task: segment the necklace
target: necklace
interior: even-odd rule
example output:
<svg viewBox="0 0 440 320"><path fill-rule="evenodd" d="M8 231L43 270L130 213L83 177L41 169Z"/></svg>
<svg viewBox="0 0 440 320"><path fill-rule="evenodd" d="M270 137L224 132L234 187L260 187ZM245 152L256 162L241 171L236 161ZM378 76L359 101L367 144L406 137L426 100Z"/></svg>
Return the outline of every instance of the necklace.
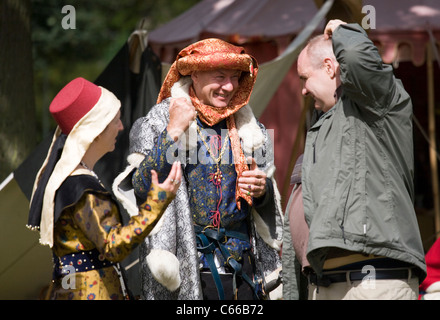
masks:
<svg viewBox="0 0 440 320"><path fill-rule="evenodd" d="M102 183L97 174L91 169L82 161L80 163L85 169L89 170L94 177L102 184Z"/></svg>
<svg viewBox="0 0 440 320"><path fill-rule="evenodd" d="M213 183L216 187L219 195L219 200L217 204L217 209L211 211L212 215L208 218L212 219L212 226L219 228L220 226L221 214L219 209L222 199L222 193L221 182L223 177L220 169L219 164L228 144L228 140L224 139L223 147L222 147L218 157L215 157L212 152L204 138L202 134L198 125L197 126L197 131L202 141L211 157L214 161L216 166L216 170L214 173L210 173L210 179L209 181Z"/></svg>
<svg viewBox="0 0 440 320"><path fill-rule="evenodd" d="M200 137L202 141L209 153L211 157L215 162L217 165L219 164L224 153L225 152L228 140L226 138L220 153L218 157L215 157L212 152L204 138L202 134L198 125L197 126L197 130Z"/></svg>

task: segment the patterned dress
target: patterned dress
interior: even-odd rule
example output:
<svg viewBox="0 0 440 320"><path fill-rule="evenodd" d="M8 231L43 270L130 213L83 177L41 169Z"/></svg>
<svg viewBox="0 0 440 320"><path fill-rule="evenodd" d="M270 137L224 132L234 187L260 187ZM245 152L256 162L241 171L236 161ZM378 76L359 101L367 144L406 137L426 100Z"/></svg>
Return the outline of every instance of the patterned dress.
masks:
<svg viewBox="0 0 440 320"><path fill-rule="evenodd" d="M58 191L55 202L55 207L60 210L61 214L55 225L53 250L55 267L54 272L52 299L93 300L124 299L120 279L114 264L123 260L151 231L174 196L154 185L148 193L146 201L140 206L138 215L132 217L124 227L121 223L120 211L117 204L113 199L110 193L103 188L97 179L89 175L75 175L67 178ZM67 265L74 272L67 275L62 275L63 262L67 259L75 261ZM94 259L90 270L75 272L89 261ZM95 268L98 262L102 267ZM96 252L95 256L91 254Z"/></svg>

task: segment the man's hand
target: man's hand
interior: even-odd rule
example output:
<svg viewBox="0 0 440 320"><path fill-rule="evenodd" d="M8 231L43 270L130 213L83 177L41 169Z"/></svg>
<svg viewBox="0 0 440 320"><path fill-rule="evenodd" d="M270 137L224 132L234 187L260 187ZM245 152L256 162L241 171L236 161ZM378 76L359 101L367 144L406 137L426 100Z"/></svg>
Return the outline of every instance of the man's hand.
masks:
<svg viewBox="0 0 440 320"><path fill-rule="evenodd" d="M170 118L167 128L168 133L173 140L177 141L181 134L185 132L191 124L196 118L197 113L193 105L186 99L182 97L182 98L171 99L169 110Z"/></svg>
<svg viewBox="0 0 440 320"><path fill-rule="evenodd" d="M334 20L330 20L327 24L324 31L324 35L325 39L330 39L332 36L334 31L338 26L342 24L346 24L346 22L336 19Z"/></svg>
<svg viewBox="0 0 440 320"><path fill-rule="evenodd" d="M250 170L244 171L238 181L239 183L238 185L242 192L246 193L250 195L255 198L258 198L264 195L266 191L266 173L259 169L254 158L248 157L247 159L251 164Z"/></svg>

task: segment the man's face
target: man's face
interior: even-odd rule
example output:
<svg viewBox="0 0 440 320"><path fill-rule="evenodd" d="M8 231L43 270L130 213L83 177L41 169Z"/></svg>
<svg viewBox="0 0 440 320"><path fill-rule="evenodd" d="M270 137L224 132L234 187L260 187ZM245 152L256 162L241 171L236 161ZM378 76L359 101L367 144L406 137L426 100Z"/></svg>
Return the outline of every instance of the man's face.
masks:
<svg viewBox="0 0 440 320"><path fill-rule="evenodd" d="M201 103L216 107L227 107L231 99L234 95L239 86L239 79L241 75L241 71L237 70L221 69L210 71L195 71L191 76L195 93Z"/></svg>
<svg viewBox="0 0 440 320"><path fill-rule="evenodd" d="M301 53L298 59L298 73L303 85L301 93L305 96L311 96L315 102L315 109L325 112L332 108L336 102L334 96L336 88L334 79L329 74L328 69L323 63L322 67L316 67L311 62L305 48Z"/></svg>

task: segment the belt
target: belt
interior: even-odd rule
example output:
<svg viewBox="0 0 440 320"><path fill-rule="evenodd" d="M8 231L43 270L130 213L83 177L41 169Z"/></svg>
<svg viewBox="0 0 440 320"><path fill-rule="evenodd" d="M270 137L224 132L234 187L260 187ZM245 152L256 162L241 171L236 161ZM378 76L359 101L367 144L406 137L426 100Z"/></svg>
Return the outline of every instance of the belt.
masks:
<svg viewBox="0 0 440 320"><path fill-rule="evenodd" d="M227 265L232 268L233 274L233 292L236 293L236 276L241 277L253 290L255 296L258 300L261 289L259 283L254 283L249 276L242 272L242 265L234 259L227 250L223 243L226 242L227 237L232 237L247 241L249 240L247 235L239 232L227 230L220 228L216 230L208 227L204 228L194 224L194 229L196 234L197 250L205 255L207 260L218 292L219 300L224 300L224 291L219 274L215 265L213 253L216 247L218 247L223 256L226 260Z"/></svg>
<svg viewBox="0 0 440 320"><path fill-rule="evenodd" d="M363 272L358 270L350 271L344 271L332 273L324 273L320 278L316 273L312 272L308 275L310 283L318 286L327 287L334 283L350 281L375 280L403 279L407 279L411 277L416 277L415 268L398 268L394 269L374 269L374 272Z"/></svg>
<svg viewBox="0 0 440 320"><path fill-rule="evenodd" d="M102 268L109 267L114 265L114 263L104 258L103 254L100 254L98 250L94 249L87 251L82 251L70 254L60 257L54 256L54 278L58 278L66 275L70 273L69 269L73 267L75 272L81 272L100 269Z"/></svg>

